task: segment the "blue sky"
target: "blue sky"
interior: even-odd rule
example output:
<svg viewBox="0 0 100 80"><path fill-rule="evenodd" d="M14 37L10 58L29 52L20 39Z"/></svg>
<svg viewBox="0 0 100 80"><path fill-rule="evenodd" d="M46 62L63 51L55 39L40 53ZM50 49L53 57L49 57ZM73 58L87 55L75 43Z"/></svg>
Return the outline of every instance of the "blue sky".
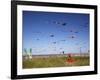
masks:
<svg viewBox="0 0 100 80"><path fill-rule="evenodd" d="M31 47L32 49L32 53L33 55L44 54L42 55L49 54L58 54L62 53L63 50L65 54L66 53L79 53L81 48L82 53L87 53L89 49L89 14L75 13L63 13L49 12L45 12L27 11L23 11L23 34L22 32L23 38L23 50L26 49L27 49L28 52ZM23 52L24 54L24 51Z"/></svg>

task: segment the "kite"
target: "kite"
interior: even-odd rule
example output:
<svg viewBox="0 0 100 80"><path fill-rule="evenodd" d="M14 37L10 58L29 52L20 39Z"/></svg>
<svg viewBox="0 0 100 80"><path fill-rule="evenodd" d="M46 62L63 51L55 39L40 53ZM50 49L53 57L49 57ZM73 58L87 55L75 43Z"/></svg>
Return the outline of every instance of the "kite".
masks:
<svg viewBox="0 0 100 80"><path fill-rule="evenodd" d="M64 26L68 23L62 23L63 27Z"/></svg>
<svg viewBox="0 0 100 80"><path fill-rule="evenodd" d="M78 31L74 32L77 33L78 33Z"/></svg>
<svg viewBox="0 0 100 80"><path fill-rule="evenodd" d="M56 44L56 42L53 42L53 44Z"/></svg>
<svg viewBox="0 0 100 80"><path fill-rule="evenodd" d="M75 38L75 36L71 36L70 38Z"/></svg>
<svg viewBox="0 0 100 80"><path fill-rule="evenodd" d="M40 39L35 39L38 40Z"/></svg>
<svg viewBox="0 0 100 80"><path fill-rule="evenodd" d="M50 35L50 37L54 37L54 35Z"/></svg>
<svg viewBox="0 0 100 80"><path fill-rule="evenodd" d="M63 41L67 41L65 40L60 40Z"/></svg>

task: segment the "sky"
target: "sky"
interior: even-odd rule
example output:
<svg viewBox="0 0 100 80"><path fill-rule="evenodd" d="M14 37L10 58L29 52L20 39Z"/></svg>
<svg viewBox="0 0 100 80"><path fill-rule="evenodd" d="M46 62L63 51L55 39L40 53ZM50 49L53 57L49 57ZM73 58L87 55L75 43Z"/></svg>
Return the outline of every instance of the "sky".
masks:
<svg viewBox="0 0 100 80"><path fill-rule="evenodd" d="M68 13L52 12L48 12L30 11L23 11L23 29L22 33L23 39L22 37L23 44L22 42L23 48L23 54L25 54L25 48L28 53L31 48L32 50L32 54L35 55L40 55L57 54L62 54L63 51L65 54L70 53L80 53L80 49L81 51L81 53L87 53L90 47L88 46L90 45L89 38L89 14L75 13Z"/></svg>

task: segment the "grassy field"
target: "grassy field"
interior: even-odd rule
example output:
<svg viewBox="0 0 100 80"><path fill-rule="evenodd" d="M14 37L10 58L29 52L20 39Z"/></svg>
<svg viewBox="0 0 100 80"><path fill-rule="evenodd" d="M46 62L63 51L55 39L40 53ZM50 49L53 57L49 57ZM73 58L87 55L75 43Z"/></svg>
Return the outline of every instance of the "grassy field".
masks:
<svg viewBox="0 0 100 80"><path fill-rule="evenodd" d="M58 57L54 56L56 57L52 57L44 58L43 57L35 58L34 57L31 59L24 59L23 62L23 67L24 69L29 68L43 68L47 67L45 68L50 67L62 67L75 66L85 66L89 65L89 57L87 56L82 57L76 56L78 57L73 57L74 62L72 63L67 62L67 57Z"/></svg>

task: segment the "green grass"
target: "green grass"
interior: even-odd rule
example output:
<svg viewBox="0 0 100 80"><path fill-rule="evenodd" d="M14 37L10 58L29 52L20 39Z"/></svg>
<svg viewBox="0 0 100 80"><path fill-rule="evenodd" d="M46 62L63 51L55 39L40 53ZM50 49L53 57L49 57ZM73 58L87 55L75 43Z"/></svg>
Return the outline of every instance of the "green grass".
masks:
<svg viewBox="0 0 100 80"><path fill-rule="evenodd" d="M76 61L72 63L70 63L66 62L67 57L55 57L41 58L43 57L39 58L34 58L33 56L33 58L29 60L30 59L24 60L23 61L23 68L39 68L52 67L62 67L75 66L85 66L89 65L89 57L74 57L72 58Z"/></svg>

